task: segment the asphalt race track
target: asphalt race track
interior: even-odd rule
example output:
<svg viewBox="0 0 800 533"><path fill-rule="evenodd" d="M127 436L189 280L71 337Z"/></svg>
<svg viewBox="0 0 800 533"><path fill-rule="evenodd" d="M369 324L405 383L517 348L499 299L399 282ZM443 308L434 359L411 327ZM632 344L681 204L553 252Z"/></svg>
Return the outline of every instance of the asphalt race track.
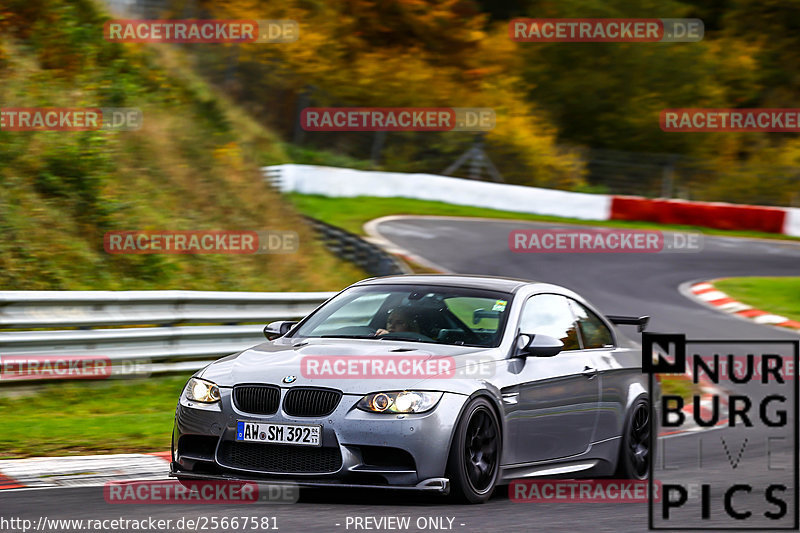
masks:
<svg viewBox="0 0 800 533"><path fill-rule="evenodd" d="M607 314L651 315L650 331L685 334L691 339L798 339L796 332L763 326L717 312L685 297L678 290L682 283L726 276L755 275L800 275L800 245L788 242L714 237L706 238L701 253L610 254L522 254L509 251L508 237L510 230L541 228L546 225L521 222L431 218L404 218L380 222L376 228L387 240L452 272L518 277L560 284L579 292ZM113 505L104 502L102 487L78 487L66 489L6 491L0 494L0 516L31 519L35 524L40 517L108 519L121 518L173 519L173 525L179 518L274 516L279 530L286 532L392 530L369 521L370 528L353 526L353 517L411 517L410 531L417 531L417 519L444 517L443 528L425 527L426 531L446 530L470 532L579 531L639 532L647 530L647 505L636 503L516 503L509 500L507 490L502 486L488 504L477 506L450 506L435 498L379 491L310 490L302 492L300 502L293 505ZM721 437L736 454L742 445L741 427L671 437L662 441L660 463L673 468L694 468L701 439L706 450L698 482L749 482L753 487L753 494L736 497L737 506L749 507L757 514L776 507L764 504L763 489L778 478L786 479L785 465L791 465L792 443L785 439L768 449L777 470L769 471L753 458L767 457L768 445L764 440L750 439L735 470L719 445ZM720 488L712 489L712 518L701 522L698 504L690 504L681 510L696 527L731 527L730 520L722 516ZM790 487L783 495L793 516L798 495ZM764 387L745 385L754 402L765 394ZM789 408L789 423L794 424L794 415ZM755 524L742 522L742 529Z"/></svg>

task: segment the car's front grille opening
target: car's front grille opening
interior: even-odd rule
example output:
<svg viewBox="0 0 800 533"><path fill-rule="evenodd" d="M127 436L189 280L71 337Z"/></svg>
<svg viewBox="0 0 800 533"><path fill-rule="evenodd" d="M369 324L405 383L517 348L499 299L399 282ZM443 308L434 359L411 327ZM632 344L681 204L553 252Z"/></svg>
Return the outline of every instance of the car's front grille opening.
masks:
<svg viewBox="0 0 800 533"><path fill-rule="evenodd" d="M189 470L193 473L197 474L220 475L222 472L218 466L214 463L209 463L202 461L198 461L193 464Z"/></svg>
<svg viewBox="0 0 800 533"><path fill-rule="evenodd" d="M280 388L272 385L240 385L233 388L233 400L234 404L239 410L249 413L267 415L276 413L278 409L280 398Z"/></svg>
<svg viewBox="0 0 800 533"><path fill-rule="evenodd" d="M365 465L392 469L405 470L417 470L413 456L405 450L397 448L380 446L360 446L362 454L362 460Z"/></svg>
<svg viewBox="0 0 800 533"><path fill-rule="evenodd" d="M269 473L330 473L338 471L342 465L342 457L338 447L307 447L287 445L276 445L228 441L224 441L220 450L219 462L223 466L230 468L251 470Z"/></svg>
<svg viewBox="0 0 800 533"><path fill-rule="evenodd" d="M184 435L180 437L178 444L178 456L185 457L197 460L213 461L216 447L219 439L215 436L199 435Z"/></svg>
<svg viewBox="0 0 800 533"><path fill-rule="evenodd" d="M290 389L286 394L283 405L283 411L290 416L305 417L316 417L325 416L333 412L338 405L342 395L340 391L332 389L298 387Z"/></svg>

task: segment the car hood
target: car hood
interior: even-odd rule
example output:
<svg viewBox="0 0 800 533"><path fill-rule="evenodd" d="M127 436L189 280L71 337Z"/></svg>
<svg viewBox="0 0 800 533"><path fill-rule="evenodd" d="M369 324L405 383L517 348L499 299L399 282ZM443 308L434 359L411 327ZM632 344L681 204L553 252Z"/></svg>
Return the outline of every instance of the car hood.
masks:
<svg viewBox="0 0 800 533"><path fill-rule="evenodd" d="M335 388L349 394L363 394L383 390L402 390L414 387L423 390L436 390L469 394L472 389L462 370L468 366L472 369L477 361L481 361L481 366L493 368L502 357L496 349L441 345L432 345L410 342L364 339L281 339L263 344L216 361L199 372L197 376L214 382L220 387L231 387L238 384L251 383L275 384L282 387L311 386ZM452 357L456 370L455 375L388 377L325 377L313 376L302 363L305 358L323 358L327 356L337 358L346 356L395 359L398 363L402 357L417 361L432 361L431 365L438 365L441 359ZM282 381L288 376L294 376L296 380L289 384Z"/></svg>

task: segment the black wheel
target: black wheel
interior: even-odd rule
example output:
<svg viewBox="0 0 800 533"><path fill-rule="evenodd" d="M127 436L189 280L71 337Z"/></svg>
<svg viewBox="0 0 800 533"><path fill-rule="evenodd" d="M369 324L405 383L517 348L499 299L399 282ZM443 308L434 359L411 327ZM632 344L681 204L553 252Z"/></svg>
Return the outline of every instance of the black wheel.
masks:
<svg viewBox="0 0 800 533"><path fill-rule="evenodd" d="M628 414L624 428L620 450L620 455L617 468L616 477L620 479L635 479L642 480L647 478L649 470L650 452L650 434L651 428L650 405L645 397L640 397L635 400Z"/></svg>
<svg viewBox="0 0 800 533"><path fill-rule="evenodd" d="M448 460L447 470L451 485L451 498L457 501L469 503L483 503L490 498L495 488L498 477L501 445L501 435L499 423L489 401L483 398L476 398L469 403L456 428Z"/></svg>

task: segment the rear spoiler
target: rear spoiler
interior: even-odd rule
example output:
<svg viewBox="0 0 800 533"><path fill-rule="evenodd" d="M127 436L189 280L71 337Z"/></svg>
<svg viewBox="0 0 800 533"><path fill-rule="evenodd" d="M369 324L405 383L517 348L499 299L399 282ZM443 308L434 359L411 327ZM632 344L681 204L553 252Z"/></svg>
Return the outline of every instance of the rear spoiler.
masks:
<svg viewBox="0 0 800 533"><path fill-rule="evenodd" d="M648 316L633 317L629 316L607 315L607 318L613 323L617 325L637 325L637 331L641 332L645 330L648 324L650 317Z"/></svg>

